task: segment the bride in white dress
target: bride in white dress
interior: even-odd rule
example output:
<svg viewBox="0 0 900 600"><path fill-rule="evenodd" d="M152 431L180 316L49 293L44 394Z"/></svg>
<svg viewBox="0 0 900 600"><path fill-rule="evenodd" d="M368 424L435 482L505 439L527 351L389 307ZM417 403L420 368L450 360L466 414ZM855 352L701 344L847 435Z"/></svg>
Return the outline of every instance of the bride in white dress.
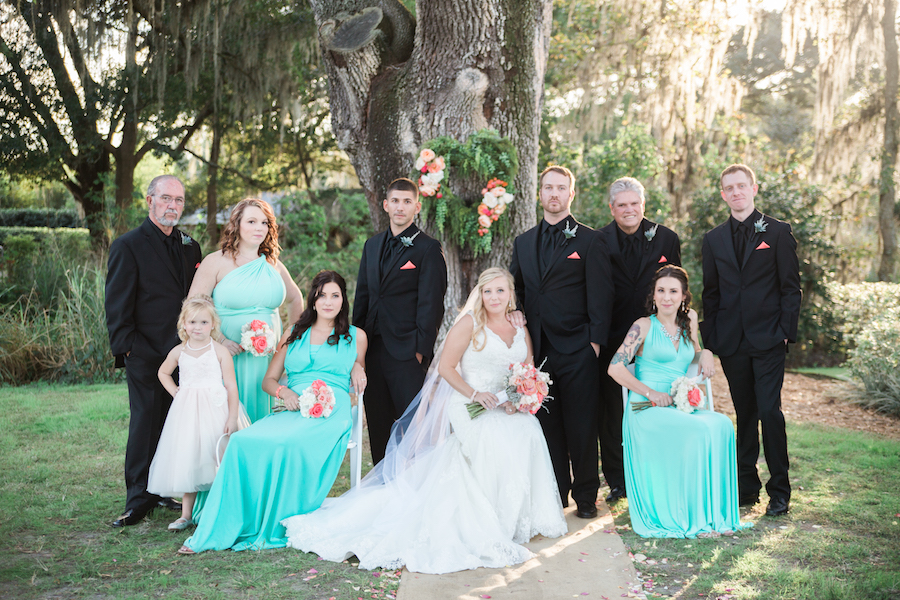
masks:
<svg viewBox="0 0 900 600"><path fill-rule="evenodd" d="M339 562L355 554L363 569L407 567L412 572L445 573L481 567L496 568L524 562L533 555L521 545L539 534L555 538L568 532L547 447L538 420L532 415L515 411L508 402L499 405L495 392L504 389L510 363L532 361L531 342L526 329L512 327L505 316L515 308L513 281L507 270L494 268L483 272L462 313L446 338L437 369L433 368L421 392L393 428L386 456L356 487L340 497L326 500L319 510L283 520L291 546ZM473 399L490 410L471 420L465 405Z"/></svg>

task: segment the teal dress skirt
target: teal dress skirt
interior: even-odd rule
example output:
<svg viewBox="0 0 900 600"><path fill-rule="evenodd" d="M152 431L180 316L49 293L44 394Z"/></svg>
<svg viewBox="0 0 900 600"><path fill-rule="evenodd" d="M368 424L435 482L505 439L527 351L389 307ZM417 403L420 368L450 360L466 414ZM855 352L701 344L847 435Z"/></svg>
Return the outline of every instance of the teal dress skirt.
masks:
<svg viewBox="0 0 900 600"><path fill-rule="evenodd" d="M350 327L351 341L342 338L337 345L310 346L308 330L289 346L285 360L289 388L300 394L318 378L332 387L335 397L334 411L326 418L307 418L296 412L286 411L270 415L231 436L220 467L207 497L196 532L184 543L196 552L230 549L235 550L274 548L284 547L287 542L283 519L318 509L333 485L345 454L352 422L349 393L350 373L357 356L355 327Z"/></svg>
<svg viewBox="0 0 900 600"><path fill-rule="evenodd" d="M634 532L646 538L692 538L702 533L735 531L752 525L739 520L736 450L734 429L729 417L709 410L700 410L687 414L674 407L652 407L635 413L630 403L644 401L645 397L631 391L623 420L623 440L626 484L630 517ZM691 343L682 337L677 352L673 342L666 337L655 315L650 317L651 327L644 342L642 355L635 358L635 376L654 390L668 394L674 379L685 375L695 353Z"/></svg>
<svg viewBox="0 0 900 600"><path fill-rule="evenodd" d="M259 258L229 272L214 288L212 296L217 311L222 321L222 333L230 340L240 343L243 326L256 318L266 322L274 329L276 341L281 339L282 326L278 310L287 295L283 279L274 266L267 261L265 255ZM271 413L270 397L262 391L261 384L272 356L257 357L246 351L233 357L240 402L247 411L251 424Z"/></svg>

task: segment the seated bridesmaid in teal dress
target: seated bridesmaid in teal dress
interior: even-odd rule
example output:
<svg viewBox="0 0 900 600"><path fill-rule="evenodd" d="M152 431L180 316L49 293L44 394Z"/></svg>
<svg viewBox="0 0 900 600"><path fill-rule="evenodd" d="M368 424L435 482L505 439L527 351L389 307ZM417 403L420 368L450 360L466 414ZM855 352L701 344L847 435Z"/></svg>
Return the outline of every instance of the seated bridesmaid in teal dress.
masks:
<svg viewBox="0 0 900 600"><path fill-rule="evenodd" d="M261 384L272 355L256 356L243 350L240 345L243 326L253 320L258 319L268 323L275 333L275 340L282 336L282 323L277 309L287 300L288 306L288 322L294 323L303 309L302 294L285 267L279 260L278 229L274 213L268 203L252 198L243 200L234 207L221 235L219 250L208 255L201 263L188 295L205 294L212 296L217 311L221 318L223 338L219 340L233 355L240 402L245 408L252 424L270 413L270 397L262 391Z"/></svg>
<svg viewBox="0 0 900 600"><path fill-rule="evenodd" d="M322 271L312 281L309 304L289 333L285 334L264 378L263 387L267 393L280 398L287 410L270 415L232 435L209 493L196 531L182 546L178 553L191 554L208 550L281 548L287 541L282 519L316 510L322 503L334 482L346 451L352 422L349 385L360 391L365 388L364 358L367 345L365 332L350 325L345 280L334 271ZM304 417L299 410L298 397L316 380L323 380L334 392L336 406L328 417ZM288 374L288 386L279 385L278 380L284 370Z"/></svg>
<svg viewBox="0 0 900 600"><path fill-rule="evenodd" d="M729 417L706 409L687 414L676 408L669 393L674 379L685 375L692 360L698 358L702 377L711 377L715 368L712 352L700 349L697 333L697 314L691 307L687 273L681 267L665 266L656 273L648 302L651 315L635 322L611 362L608 371L611 377L630 391L623 422L623 444L628 505L633 531L644 538L686 538L715 536L730 533L751 525L739 521L736 450L734 429ZM632 409L632 403L650 400L654 406L638 412ZM631 375L626 366L635 357L635 374Z"/></svg>

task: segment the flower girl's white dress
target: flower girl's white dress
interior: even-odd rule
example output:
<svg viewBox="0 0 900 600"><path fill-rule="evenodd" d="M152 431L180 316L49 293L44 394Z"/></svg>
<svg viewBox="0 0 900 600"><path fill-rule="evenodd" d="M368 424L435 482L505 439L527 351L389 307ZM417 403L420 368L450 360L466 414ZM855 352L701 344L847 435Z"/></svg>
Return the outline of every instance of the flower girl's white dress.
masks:
<svg viewBox="0 0 900 600"><path fill-rule="evenodd" d="M385 483L363 485L338 498L327 500L319 510L284 520L291 546L337 562L356 554L362 568L398 568L404 565L412 572L444 573L480 567L497 568L526 561L532 554L520 545L538 534L554 538L568 532L547 447L537 418L525 413L508 414L497 408L471 420L465 405L468 399L453 391L446 409L454 432L431 451ZM484 350L475 352L470 344L459 363L463 378L477 390L496 392L504 388L510 363L524 361L527 350L523 330L517 331L511 348L488 328Z"/></svg>

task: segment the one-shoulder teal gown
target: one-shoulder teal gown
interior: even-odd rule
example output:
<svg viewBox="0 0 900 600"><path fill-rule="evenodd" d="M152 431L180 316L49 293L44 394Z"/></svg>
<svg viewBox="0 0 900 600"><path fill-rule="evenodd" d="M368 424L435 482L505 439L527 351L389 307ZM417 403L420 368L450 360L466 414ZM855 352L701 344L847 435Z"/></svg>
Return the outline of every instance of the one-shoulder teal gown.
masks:
<svg viewBox="0 0 900 600"><path fill-rule="evenodd" d="M286 291L282 277L263 255L259 258L231 271L217 284L211 295L222 321L222 333L230 340L241 343L241 328L255 318L268 322L275 332L277 341L281 337L282 327L278 309L285 299ZM248 352L242 352L233 358L240 401L246 409L251 422L255 422L270 413L270 397L262 391L261 384L271 358L254 356Z"/></svg>
<svg viewBox="0 0 900 600"><path fill-rule="evenodd" d="M625 472L629 511L633 530L644 538L692 538L701 533L737 531L752 524L739 522L735 434L730 418L706 409L687 414L674 407L652 407L639 412L632 411L631 403L647 399L631 391L623 422L623 437ZM643 344L642 355L636 358L635 376L655 391L669 393L673 380L685 375L694 355L693 345L682 338L677 349L662 331L662 327L655 315L650 317L651 327Z"/></svg>
<svg viewBox="0 0 900 600"><path fill-rule="evenodd" d="M355 327L350 327L351 342L342 338L338 345L310 346L308 330L289 346L285 360L289 387L300 395L315 379L321 379L333 389L336 401L334 411L326 418L310 418L288 411L273 414L232 435L204 506L197 529L185 544L196 552L227 549L238 550L284 547L287 542L283 519L315 510L321 505L335 481L347 447L352 421L349 393L350 373L357 356Z"/></svg>

